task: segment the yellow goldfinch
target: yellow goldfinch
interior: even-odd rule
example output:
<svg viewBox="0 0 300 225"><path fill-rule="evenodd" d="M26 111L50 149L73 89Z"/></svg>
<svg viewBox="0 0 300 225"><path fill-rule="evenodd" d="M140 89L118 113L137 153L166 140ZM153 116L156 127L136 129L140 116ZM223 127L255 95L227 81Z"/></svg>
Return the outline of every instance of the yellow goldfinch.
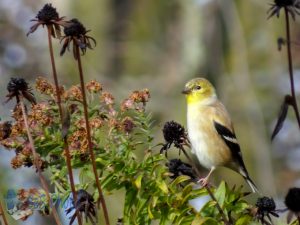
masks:
<svg viewBox="0 0 300 225"><path fill-rule="evenodd" d="M206 177L199 180L202 185L207 185L209 177L216 167L221 166L227 167L241 174L250 186L253 192L259 192L256 186L249 176L244 163L238 142L236 138L230 117L224 105L218 100L215 89L209 81L203 78L195 78L187 83L182 93L186 95L187 103L187 122L188 134L192 147L192 151L197 157L201 165L210 170L209 174Z"/></svg>

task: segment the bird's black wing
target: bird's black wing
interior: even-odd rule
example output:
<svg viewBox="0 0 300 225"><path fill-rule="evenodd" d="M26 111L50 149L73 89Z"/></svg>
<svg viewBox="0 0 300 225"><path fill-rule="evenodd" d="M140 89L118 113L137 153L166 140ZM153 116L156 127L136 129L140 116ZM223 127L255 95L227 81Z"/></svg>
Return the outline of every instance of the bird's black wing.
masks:
<svg viewBox="0 0 300 225"><path fill-rule="evenodd" d="M235 134L232 132L227 128L221 124L215 121L214 122L214 126L217 132L221 137L226 144L230 150L232 154L233 159L244 169L242 170L246 170L245 168L245 164L244 164L241 152L240 147L236 138Z"/></svg>
<svg viewBox="0 0 300 225"><path fill-rule="evenodd" d="M238 173L239 172L245 179L251 188L253 192L259 192L256 186L250 177L248 173L243 160L241 151L235 135L234 132L232 132L227 128L221 124L215 121L214 122L214 126L217 132L221 137L229 148L232 154L233 159L237 164L238 162L239 169Z"/></svg>

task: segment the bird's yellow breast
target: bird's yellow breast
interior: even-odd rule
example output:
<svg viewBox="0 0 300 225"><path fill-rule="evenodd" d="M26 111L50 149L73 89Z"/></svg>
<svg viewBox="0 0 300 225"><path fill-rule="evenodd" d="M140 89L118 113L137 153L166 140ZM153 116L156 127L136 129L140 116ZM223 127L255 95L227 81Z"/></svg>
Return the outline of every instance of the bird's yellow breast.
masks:
<svg viewBox="0 0 300 225"><path fill-rule="evenodd" d="M196 104L200 102L202 102L208 99L212 96L212 93L210 92L204 93L195 92L191 93L187 95L186 96L188 106L190 104Z"/></svg>

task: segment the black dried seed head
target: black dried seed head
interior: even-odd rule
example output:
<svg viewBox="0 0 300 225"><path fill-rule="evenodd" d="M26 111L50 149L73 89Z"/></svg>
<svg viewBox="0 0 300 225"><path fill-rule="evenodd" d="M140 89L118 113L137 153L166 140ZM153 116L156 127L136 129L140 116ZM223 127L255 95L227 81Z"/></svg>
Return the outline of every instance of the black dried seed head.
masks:
<svg viewBox="0 0 300 225"><path fill-rule="evenodd" d="M275 0L274 2L277 6L282 7L288 6L292 6L298 1L296 0Z"/></svg>
<svg viewBox="0 0 300 225"><path fill-rule="evenodd" d="M11 132L12 124L10 121L6 121L1 124L0 125L0 140L2 140L6 139L10 136Z"/></svg>
<svg viewBox="0 0 300 225"><path fill-rule="evenodd" d="M271 8L266 12L269 14L268 18L270 18L276 15L278 17L279 17L281 9L285 9L289 15L290 14L292 17L294 21L296 16L296 15L300 15L299 8L300 10L300 1L298 0L274 0L274 3L271 4Z"/></svg>
<svg viewBox="0 0 300 225"><path fill-rule="evenodd" d="M174 143L175 145L179 145L183 143L183 139L185 138L185 130L183 126L178 123L173 121L168 121L170 122L166 122L164 126L163 131L164 138L167 143Z"/></svg>
<svg viewBox="0 0 300 225"><path fill-rule="evenodd" d="M12 92L17 93L19 92L26 91L29 89L28 84L23 78L11 78L9 84L8 82L7 88L8 92Z"/></svg>
<svg viewBox="0 0 300 225"><path fill-rule="evenodd" d="M23 163L23 164L25 167L29 167L33 166L33 164L32 160L28 159L26 159Z"/></svg>
<svg viewBox="0 0 300 225"><path fill-rule="evenodd" d="M20 154L22 151L23 147L22 146L18 146L15 150L16 155Z"/></svg>
<svg viewBox="0 0 300 225"><path fill-rule="evenodd" d="M75 211L72 216L71 214L69 225L71 225L74 223L77 213L75 212L81 212L85 214L85 218L87 223L89 218L91 224L96 224L97 219L96 210L96 209L93 197L86 191L82 189L81 189L77 191L77 200L74 204L74 198L72 202L73 203L71 207L66 210L66 213L67 215L75 209Z"/></svg>
<svg viewBox="0 0 300 225"><path fill-rule="evenodd" d="M82 35L85 35L87 31L86 30L86 29L81 22L78 21L78 19L73 19L69 22L70 24L64 28L64 34L67 36L73 36L78 37Z"/></svg>
<svg viewBox="0 0 300 225"><path fill-rule="evenodd" d="M300 212L300 188L295 188L297 187L289 189L288 193L285 198L285 204L290 211L298 213Z"/></svg>
<svg viewBox="0 0 300 225"><path fill-rule="evenodd" d="M275 210L276 209L276 205L273 199L274 198L263 197L262 198L258 198L257 202L256 203L257 208L258 206L258 211L263 212L270 212Z"/></svg>
<svg viewBox="0 0 300 225"><path fill-rule="evenodd" d="M86 191L82 189L81 189L77 191L77 202L75 203L75 207L80 211L85 211L85 207L81 207L81 203L84 202L88 201L89 203L93 203L94 201L93 196Z"/></svg>
<svg viewBox="0 0 300 225"><path fill-rule="evenodd" d="M116 225L123 225L124 223L123 222L123 218L118 218L117 221Z"/></svg>
<svg viewBox="0 0 300 225"><path fill-rule="evenodd" d="M181 175L185 175L189 176L193 180L197 179L197 177L193 170L191 165L188 164L183 162L179 159L171 159L167 164L167 166L169 170L173 175L171 177L172 179L176 179L177 177Z"/></svg>
<svg viewBox="0 0 300 225"><path fill-rule="evenodd" d="M52 20L57 20L59 19L59 15L56 10L56 8L52 7L52 4L45 4L43 8L39 11L36 17L37 18L42 21L46 22L50 22Z"/></svg>
<svg viewBox="0 0 300 225"><path fill-rule="evenodd" d="M6 102L10 101L13 97L16 97L17 99L17 104L20 100L19 98L22 93L23 97L33 104L36 104L36 101L34 96L32 92L31 93L31 88L29 87L27 82L22 78L11 78L7 86L7 89L9 93L5 96L9 99L6 100Z"/></svg>

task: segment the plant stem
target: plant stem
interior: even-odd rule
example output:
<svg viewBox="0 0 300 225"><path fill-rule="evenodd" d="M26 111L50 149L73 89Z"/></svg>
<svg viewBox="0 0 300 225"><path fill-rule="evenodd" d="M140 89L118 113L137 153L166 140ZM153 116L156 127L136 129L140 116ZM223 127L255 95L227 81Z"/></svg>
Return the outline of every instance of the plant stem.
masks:
<svg viewBox="0 0 300 225"><path fill-rule="evenodd" d="M109 225L109 218L105 200L104 197L99 179L98 177L96 164L95 161L95 156L93 150L93 146L91 136L88 113L86 97L85 89L85 85L82 67L81 58L79 48L77 44L73 47L77 48L75 50L76 52L78 67L80 78L81 89L83 98L83 103L84 113L86 128L88 145L89 151L91 158L93 171L95 178L96 185L99 193L99 197L103 210L106 225Z"/></svg>
<svg viewBox="0 0 300 225"><path fill-rule="evenodd" d="M62 119L62 117L63 113L61 103L61 98L60 93L58 80L57 75L55 63L53 49L52 43L51 30L51 26L47 26L48 36L48 42L50 55L52 70L54 80L56 91L57 99L57 103L59 110L59 112Z"/></svg>
<svg viewBox="0 0 300 225"><path fill-rule="evenodd" d="M5 214L4 210L0 201L0 215L1 215L3 219L4 225L8 225L8 224Z"/></svg>
<svg viewBox="0 0 300 225"><path fill-rule="evenodd" d="M209 185L205 185L204 188L206 189L212 200L216 202L216 206L222 217L225 224L227 225L231 225L233 223L230 223L221 207L218 202L213 193L208 186ZM196 172L198 177L201 177L200 171L199 171L194 162L191 158L187 153L183 147L182 145L180 148L186 157L189 161L192 166L194 171ZM185 144L189 146L190 148L190 145L186 142Z"/></svg>
<svg viewBox="0 0 300 225"><path fill-rule="evenodd" d="M56 69L53 51L52 41L51 32L51 26L47 26L48 36L48 42L50 55L52 70L55 85L57 100L57 105L58 105L61 122L61 126L63 126L64 122L63 112L61 103L61 99L59 86ZM74 180L71 162L71 158L70 154L69 147L67 140L68 139L64 137L64 145L66 160L66 164L67 166L70 183L71 189L73 196L74 202L78 201L77 200L77 195ZM82 222L80 214L76 211L78 222L79 225L82 225Z"/></svg>
<svg viewBox="0 0 300 225"><path fill-rule="evenodd" d="M52 210L53 216L57 225L61 225L61 223L56 209L55 206L53 208L52 205L51 200L49 192L49 189L44 176L43 176L39 163L39 157L37 153L35 148L34 143L29 127L26 110L25 111L25 106L23 100L23 95L19 96L21 109L26 130L30 145L32 150L34 160L34 165L35 165L37 169L38 175L40 179L41 184L46 194L47 200L49 204L50 208L52 208Z"/></svg>
<svg viewBox="0 0 300 225"><path fill-rule="evenodd" d="M300 116L296 98L294 81L293 68L292 57L291 50L290 25L288 11L287 7L284 7L285 12L286 26L286 33L287 51L288 59L289 73L290 79L291 93L293 100L293 106L296 116L299 128L300 128Z"/></svg>

